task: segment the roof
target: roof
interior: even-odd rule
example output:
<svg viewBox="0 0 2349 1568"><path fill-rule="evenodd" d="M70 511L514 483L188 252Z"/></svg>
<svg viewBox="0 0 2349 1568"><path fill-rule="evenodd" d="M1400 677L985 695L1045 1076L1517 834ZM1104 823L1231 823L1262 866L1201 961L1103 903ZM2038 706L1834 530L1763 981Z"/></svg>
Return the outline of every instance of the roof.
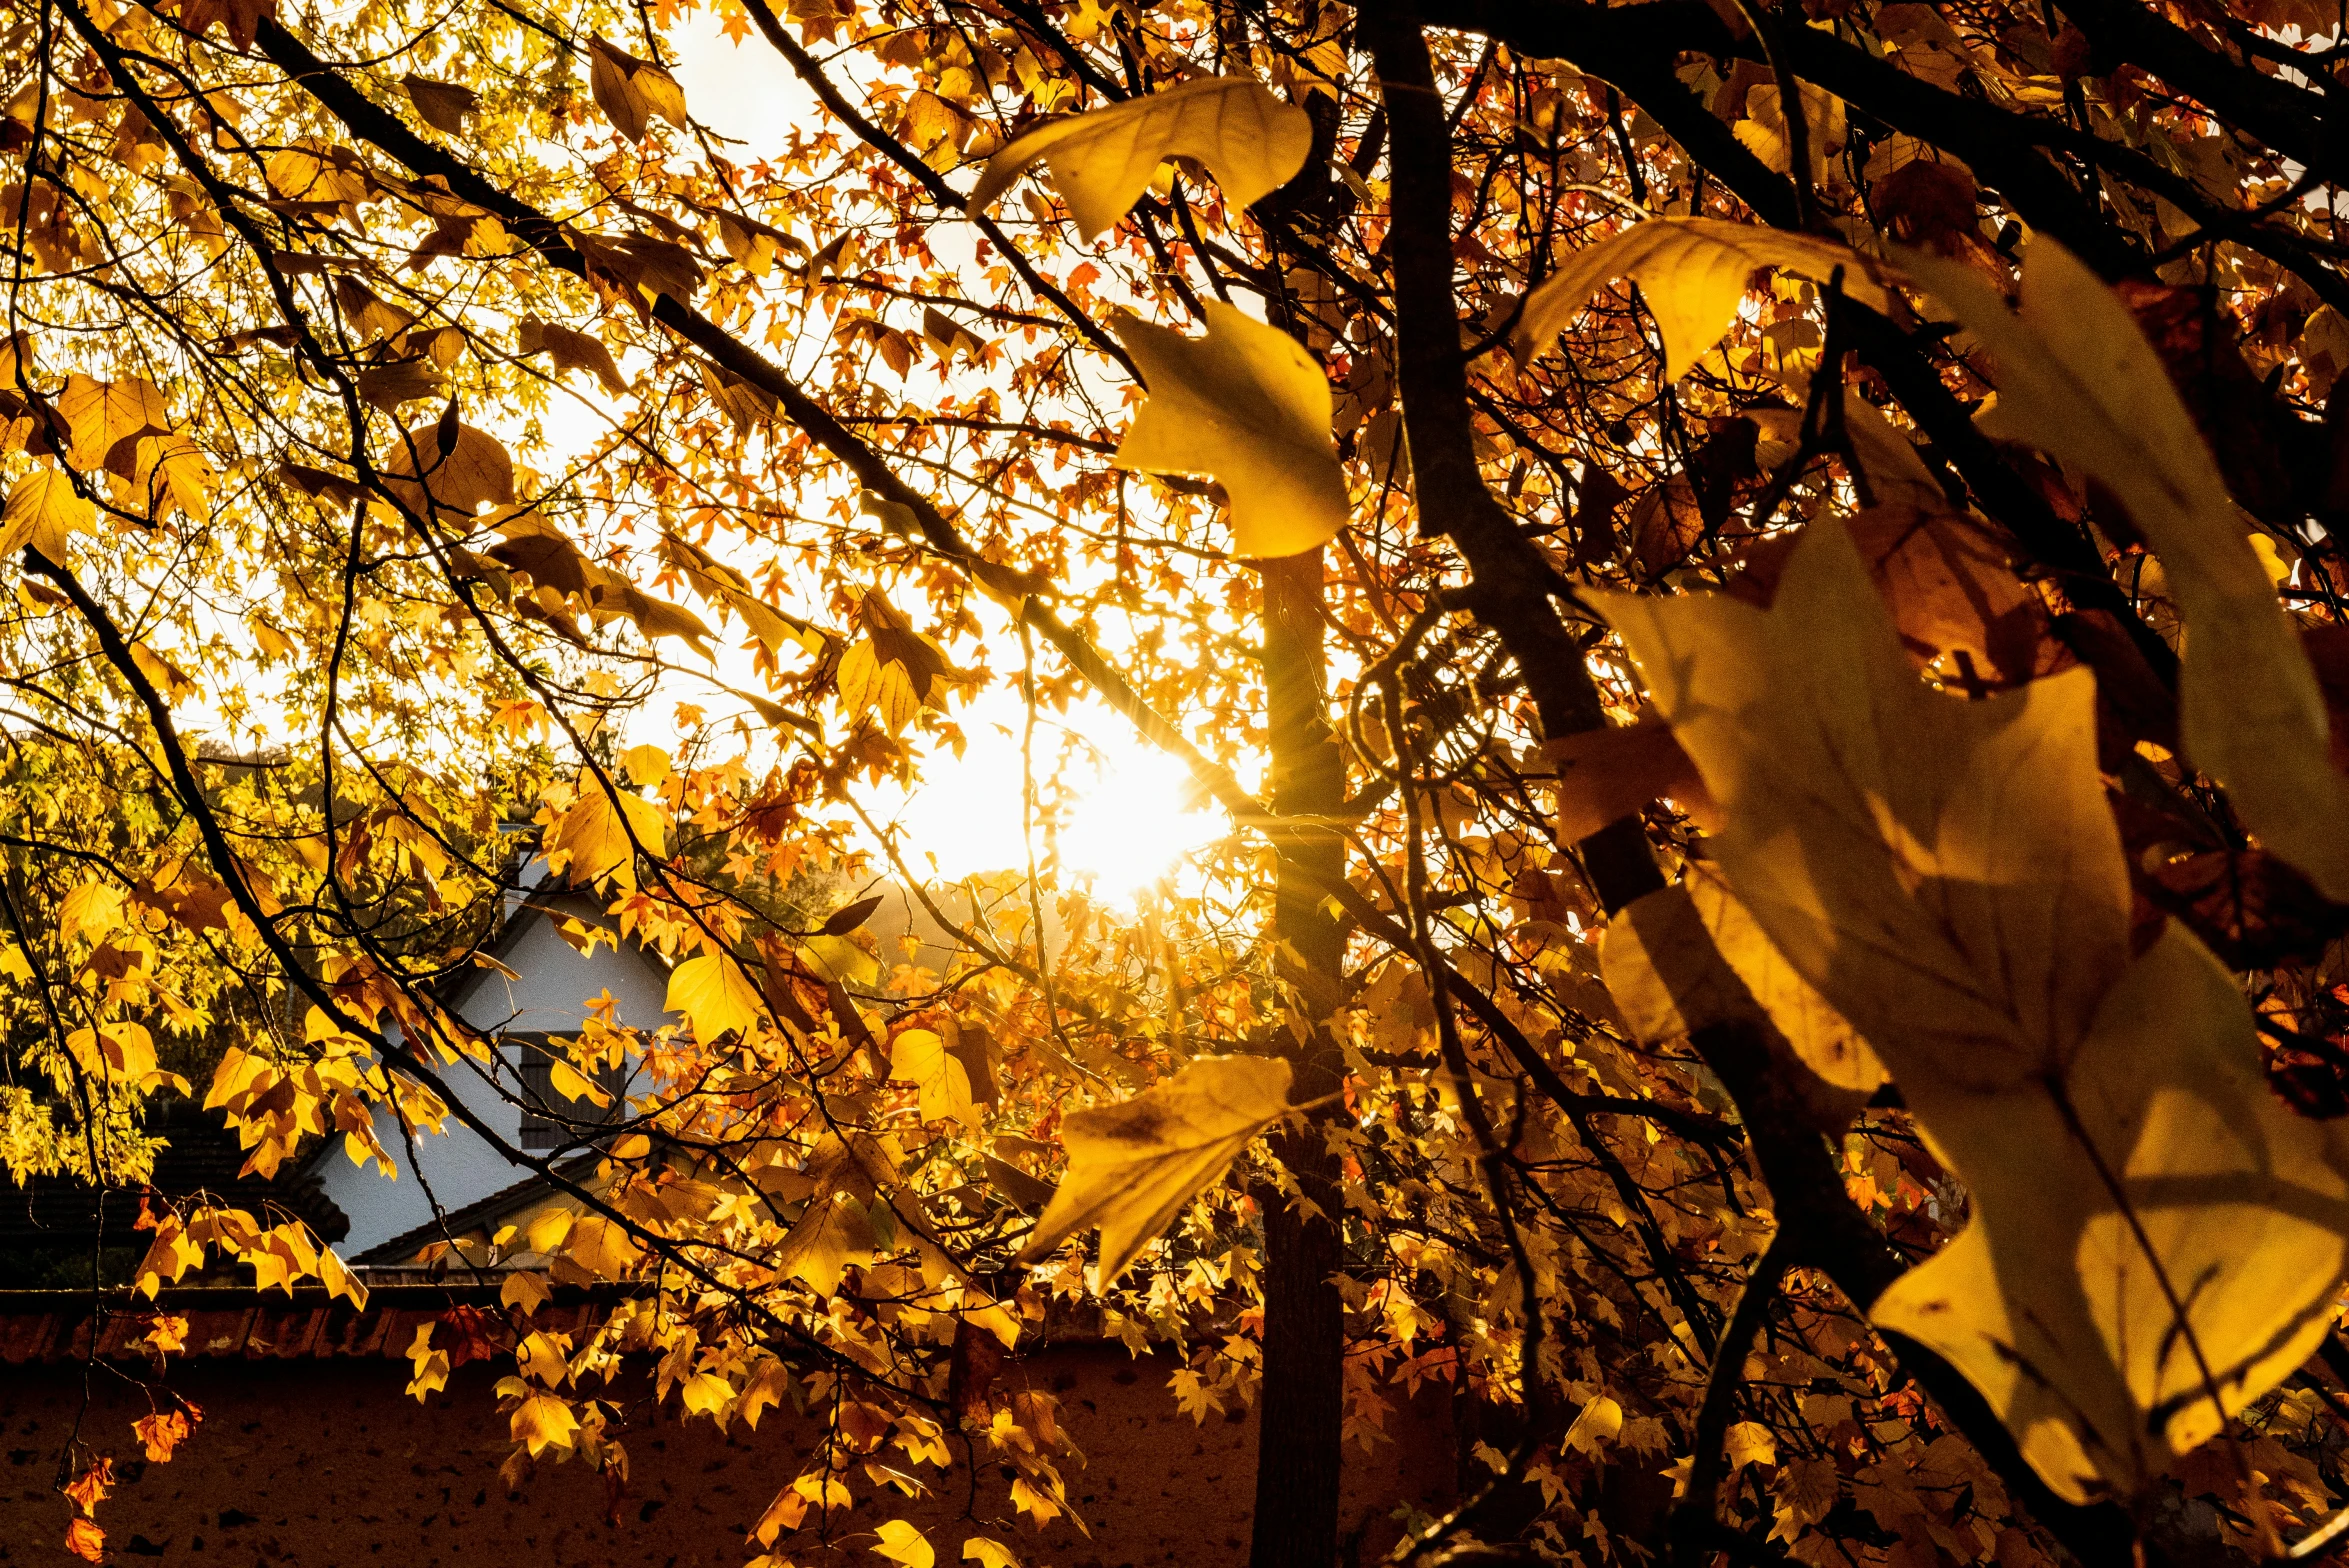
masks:
<svg viewBox="0 0 2349 1568"><path fill-rule="evenodd" d="M95 1189L74 1177L35 1177L20 1188L0 1181L0 1248L87 1247L100 1231L126 1244L132 1241L134 1222L151 1196L181 1203L199 1194L257 1213L269 1205L298 1216L323 1240L334 1243L348 1233L349 1219L325 1193L314 1175L285 1166L274 1180L241 1173L248 1155L233 1131L183 1102L172 1102L159 1131L168 1142L157 1153L150 1184Z"/></svg>
<svg viewBox="0 0 2349 1568"><path fill-rule="evenodd" d="M126 1292L0 1290L0 1365L86 1360L95 1334L97 1357L107 1360L149 1360L153 1353L137 1346L158 1315L184 1316L189 1324L181 1357L218 1360L317 1359L404 1359L419 1324L453 1320L462 1311L465 1337L510 1344L494 1284L384 1285L371 1291L364 1310L315 1288L257 1294L250 1286L164 1289L153 1302ZM580 1335L605 1322L619 1303L643 1293L641 1287L557 1285L531 1319L532 1327Z"/></svg>
<svg viewBox="0 0 2349 1568"><path fill-rule="evenodd" d="M432 1221L395 1236L348 1260L355 1265L371 1267L395 1267L411 1263L422 1248L454 1238L461 1239L474 1232L490 1230L499 1220L535 1201L556 1196L548 1180L534 1172L509 1186ZM602 1155L592 1150L556 1167L556 1173L575 1182L592 1173Z"/></svg>

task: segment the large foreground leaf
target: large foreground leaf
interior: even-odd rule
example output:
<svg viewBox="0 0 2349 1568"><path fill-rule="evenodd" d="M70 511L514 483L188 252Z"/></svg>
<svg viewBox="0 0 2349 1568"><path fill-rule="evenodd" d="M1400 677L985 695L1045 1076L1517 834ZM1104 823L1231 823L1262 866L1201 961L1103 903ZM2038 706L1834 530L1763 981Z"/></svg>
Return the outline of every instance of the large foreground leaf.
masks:
<svg viewBox="0 0 2349 1568"><path fill-rule="evenodd" d="M2164 370L2161 359L2119 298L2063 247L2040 236L2025 255L2019 315L1975 271L1938 258L1912 255L1905 263L1993 357L1999 399L1982 423L1995 434L2029 441L2113 490L2158 555L2189 641L2180 684L2181 730L2189 759L2222 782L2247 826L2336 900L2349 899L2349 782L2328 759L2328 720L2319 684L2206 444Z"/></svg>
<svg viewBox="0 0 2349 1568"><path fill-rule="evenodd" d="M1046 122L1020 135L992 156L968 199L971 211L979 212L1001 195L1024 170L1042 158L1087 240L1113 228L1149 186L1161 162L1176 156L1194 157L1212 170L1230 209L1245 207L1288 181L1301 168L1312 146L1312 126L1304 111L1283 102L1261 83L1249 78L1202 78L1084 115Z"/></svg>
<svg viewBox="0 0 2349 1568"><path fill-rule="evenodd" d="M1096 1224L1103 1229L1095 1289L1106 1289L1150 1241L1156 1238L1193 1197L1217 1180L1256 1134L1286 1111L1292 1074L1288 1062L1273 1058L1229 1056L1197 1059L1172 1078L1126 1101L1070 1113L1061 1128L1071 1167L1021 1254L1024 1261L1036 1262L1073 1235Z"/></svg>
<svg viewBox="0 0 2349 1568"><path fill-rule="evenodd" d="M1866 260L1836 242L1764 227L1703 218L1667 218L1644 222L1568 255L1559 270L1529 293L1512 342L1519 361L1529 360L1552 343L1600 286L1622 276L1636 281L1662 338L1666 376L1677 377L1729 330L1756 269L1781 268L1825 283L1842 265L1844 293L1879 309L1888 303Z"/></svg>
<svg viewBox="0 0 2349 1568"><path fill-rule="evenodd" d="M1204 474L1219 480L1228 492L1235 553L1249 557L1283 557L1315 548L1337 534L1347 519L1347 494L1331 431L1333 396L1325 373L1295 340L1229 305L1211 301L1206 305L1208 333L1197 340L1125 315L1116 330L1149 383L1149 393L1113 461L1120 468L1149 472Z"/></svg>
<svg viewBox="0 0 2349 1568"><path fill-rule="evenodd" d="M1711 594L1661 601L1609 595L1604 606L1724 813L1714 852L1728 886L1794 970L1873 1045L1935 1149L1970 1185L1974 1219L1958 1240L1873 1304L1876 1320L1944 1353L1981 1389L2047 1482L2064 1497L2140 1492L2160 1469L2286 1375L2325 1333L2349 1229L2349 1190L2328 1131L2294 1116L2264 1090L2248 1007L2216 961L2180 928L2131 959L2126 869L2096 771L2092 677L2078 669L1975 703L1932 691L1918 677L1845 529L1816 527L1792 557L1769 611Z"/></svg>

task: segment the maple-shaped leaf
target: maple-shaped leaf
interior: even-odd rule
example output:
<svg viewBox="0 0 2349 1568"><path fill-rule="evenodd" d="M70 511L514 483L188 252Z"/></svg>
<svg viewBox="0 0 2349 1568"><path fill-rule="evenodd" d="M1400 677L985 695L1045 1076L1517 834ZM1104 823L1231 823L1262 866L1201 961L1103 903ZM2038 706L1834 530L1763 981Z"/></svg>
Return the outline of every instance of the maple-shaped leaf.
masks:
<svg viewBox="0 0 2349 1568"><path fill-rule="evenodd" d="M2051 1488L2075 1501L2106 1491L2130 1497L2301 1363L2328 1329L2349 1235L2349 1179L2325 1129L2295 1116L2267 1091L2249 1009L2225 969L2175 923L2132 957L2130 882L2096 762L2094 678L2080 667L1977 702L1936 691L1921 680L1845 528L1811 527L1766 611L1720 594L1600 600L1723 812L1712 855L1728 887L1784 961L1874 1048L1936 1152L1967 1182L1973 1215L1965 1232L1870 1305L1874 1320L1936 1349L1972 1380Z"/></svg>
<svg viewBox="0 0 2349 1568"><path fill-rule="evenodd" d="M1845 295L1881 310L1890 302L1866 260L1839 243L1787 231L1706 218L1660 218L1641 223L1569 254L1556 272L1528 293L1512 342L1519 362L1528 361L1551 344L1601 285L1624 276L1636 281L1662 338L1666 376L1676 378L1726 333L1735 320L1754 271L1773 266L1825 283L1841 265Z"/></svg>
<svg viewBox="0 0 2349 1568"><path fill-rule="evenodd" d="M91 531L96 515L94 506L75 491L70 475L60 469L43 465L26 474L10 491L0 514L0 556L11 556L28 545L54 564L68 564L73 534Z"/></svg>
<svg viewBox="0 0 2349 1568"><path fill-rule="evenodd" d="M1022 1262L1037 1262L1079 1231L1098 1225L1103 1232L1094 1288L1106 1290L1197 1194L1215 1182L1256 1135L1287 1111L1292 1072L1288 1062L1270 1057L1228 1056L1196 1058L1175 1076L1126 1101L1074 1111L1063 1121L1061 1135L1070 1167L1021 1254Z"/></svg>
<svg viewBox="0 0 2349 1568"><path fill-rule="evenodd" d="M624 888L635 888L635 847L629 836L655 857L664 852L668 814L659 804L617 787L610 794L592 772L583 770L579 778L577 799L557 820L546 846L551 866L567 874L573 885L600 882L608 877Z"/></svg>
<svg viewBox="0 0 2349 1568"><path fill-rule="evenodd" d="M591 94L618 131L630 142L642 140L652 117L662 118L681 130L690 127L683 92L673 76L666 70L623 51L596 35L589 40Z"/></svg>
<svg viewBox="0 0 2349 1568"><path fill-rule="evenodd" d="M1161 163L1181 155L1199 160L1214 174L1229 210L1244 208L1285 183L1302 168L1312 146L1312 122L1303 110L1283 102L1254 78L1207 77L1076 117L1042 122L994 153L967 201L973 213L984 210L1041 157L1087 240L1113 228L1148 188Z"/></svg>
<svg viewBox="0 0 2349 1568"><path fill-rule="evenodd" d="M686 1016L698 1042L710 1045L729 1032L746 1034L758 1024L763 1006L759 989L742 964L726 953L706 953L680 963L671 973L665 1001L666 1010Z"/></svg>
<svg viewBox="0 0 2349 1568"><path fill-rule="evenodd" d="M2206 443L2127 306L2073 255L2042 235L2031 242L2023 263L2019 314L1964 264L1915 253L1902 262L1990 352L1999 396L1983 425L1999 436L2031 442L2111 490L2158 557L2187 632L2179 686L2180 723L2188 759L2223 783L2248 828L2336 900L2349 900L2349 780L2329 761L2327 716L2319 683Z"/></svg>
<svg viewBox="0 0 2349 1568"><path fill-rule="evenodd" d="M911 1029L900 1032L891 1042L891 1078L915 1085L919 1092L919 1114L924 1122L956 1120L975 1130L983 1124L967 1068L948 1047L942 1036L931 1030Z"/></svg>
<svg viewBox="0 0 2349 1568"><path fill-rule="evenodd" d="M1115 329L1148 383L1148 394L1112 462L1116 467L1147 472L1206 475L1221 482L1229 498L1235 554L1259 558L1290 556L1316 548L1337 534L1347 522L1348 496L1332 433L1333 396L1326 374L1296 340L1218 300L1206 305L1207 333L1197 339L1121 314Z"/></svg>

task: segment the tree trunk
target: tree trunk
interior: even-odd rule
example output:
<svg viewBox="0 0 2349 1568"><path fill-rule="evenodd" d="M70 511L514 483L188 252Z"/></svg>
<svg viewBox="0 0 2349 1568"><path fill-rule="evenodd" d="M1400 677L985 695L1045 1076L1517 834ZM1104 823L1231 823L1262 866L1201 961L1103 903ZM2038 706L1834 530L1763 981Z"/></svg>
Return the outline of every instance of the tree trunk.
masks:
<svg viewBox="0 0 2349 1568"><path fill-rule="evenodd" d="M1320 1214L1308 1218L1269 1185L1257 1190L1265 1227L1263 1380L1259 1401L1259 1448L1251 1568L1329 1568L1336 1560L1343 1419L1344 1307L1329 1278L1342 1267L1338 1162L1328 1153L1323 1131L1335 1108L1324 1105L1300 1131L1275 1134L1273 1150ZM1334 813L1344 801L1343 754L1328 721L1322 629L1323 556L1317 551L1264 563L1264 664L1268 695L1273 810L1285 816ZM1323 888L1344 875L1344 841L1333 832L1285 848L1277 875L1273 932L1282 949L1276 961L1281 979L1295 990L1306 1038L1283 1026L1273 1046L1295 1067L1294 1100L1315 1100L1337 1091L1343 1054L1323 1026L1339 1001L1346 933L1327 908Z"/></svg>

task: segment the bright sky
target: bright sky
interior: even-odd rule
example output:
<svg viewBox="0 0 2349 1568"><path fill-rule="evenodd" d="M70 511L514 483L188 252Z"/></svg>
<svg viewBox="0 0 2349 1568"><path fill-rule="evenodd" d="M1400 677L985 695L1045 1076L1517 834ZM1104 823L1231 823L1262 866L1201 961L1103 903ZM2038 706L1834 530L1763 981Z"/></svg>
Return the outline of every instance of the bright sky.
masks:
<svg viewBox="0 0 2349 1568"><path fill-rule="evenodd" d="M1121 901L1178 869L1184 856L1229 834L1220 814L1185 811L1184 767L1138 738L1129 722L1095 701L1040 715L1032 746L1040 784L1055 782L1075 803L1048 837L1040 822L1035 845L1039 861L1056 851L1063 874L1090 879L1095 897ZM968 739L962 758L940 749L926 764L920 788L865 801L877 820L893 825L912 869L947 879L1024 867L1021 738L1026 712L1015 687L1006 684L954 705L952 715ZM755 35L739 48L723 36L711 12L690 13L665 35L675 52L675 71L695 117L735 144L727 154L748 163L821 114L813 98ZM1008 623L990 602L979 606L997 671L1018 669L1017 645ZM654 699L629 727L628 740L672 746L670 704ZM560 399L547 420L547 435L559 447L567 443ZM580 406L578 438L585 441L595 416ZM744 669L734 683L756 688L757 680ZM704 694L679 690L678 699L699 702ZM575 380L572 390L596 397Z"/></svg>

